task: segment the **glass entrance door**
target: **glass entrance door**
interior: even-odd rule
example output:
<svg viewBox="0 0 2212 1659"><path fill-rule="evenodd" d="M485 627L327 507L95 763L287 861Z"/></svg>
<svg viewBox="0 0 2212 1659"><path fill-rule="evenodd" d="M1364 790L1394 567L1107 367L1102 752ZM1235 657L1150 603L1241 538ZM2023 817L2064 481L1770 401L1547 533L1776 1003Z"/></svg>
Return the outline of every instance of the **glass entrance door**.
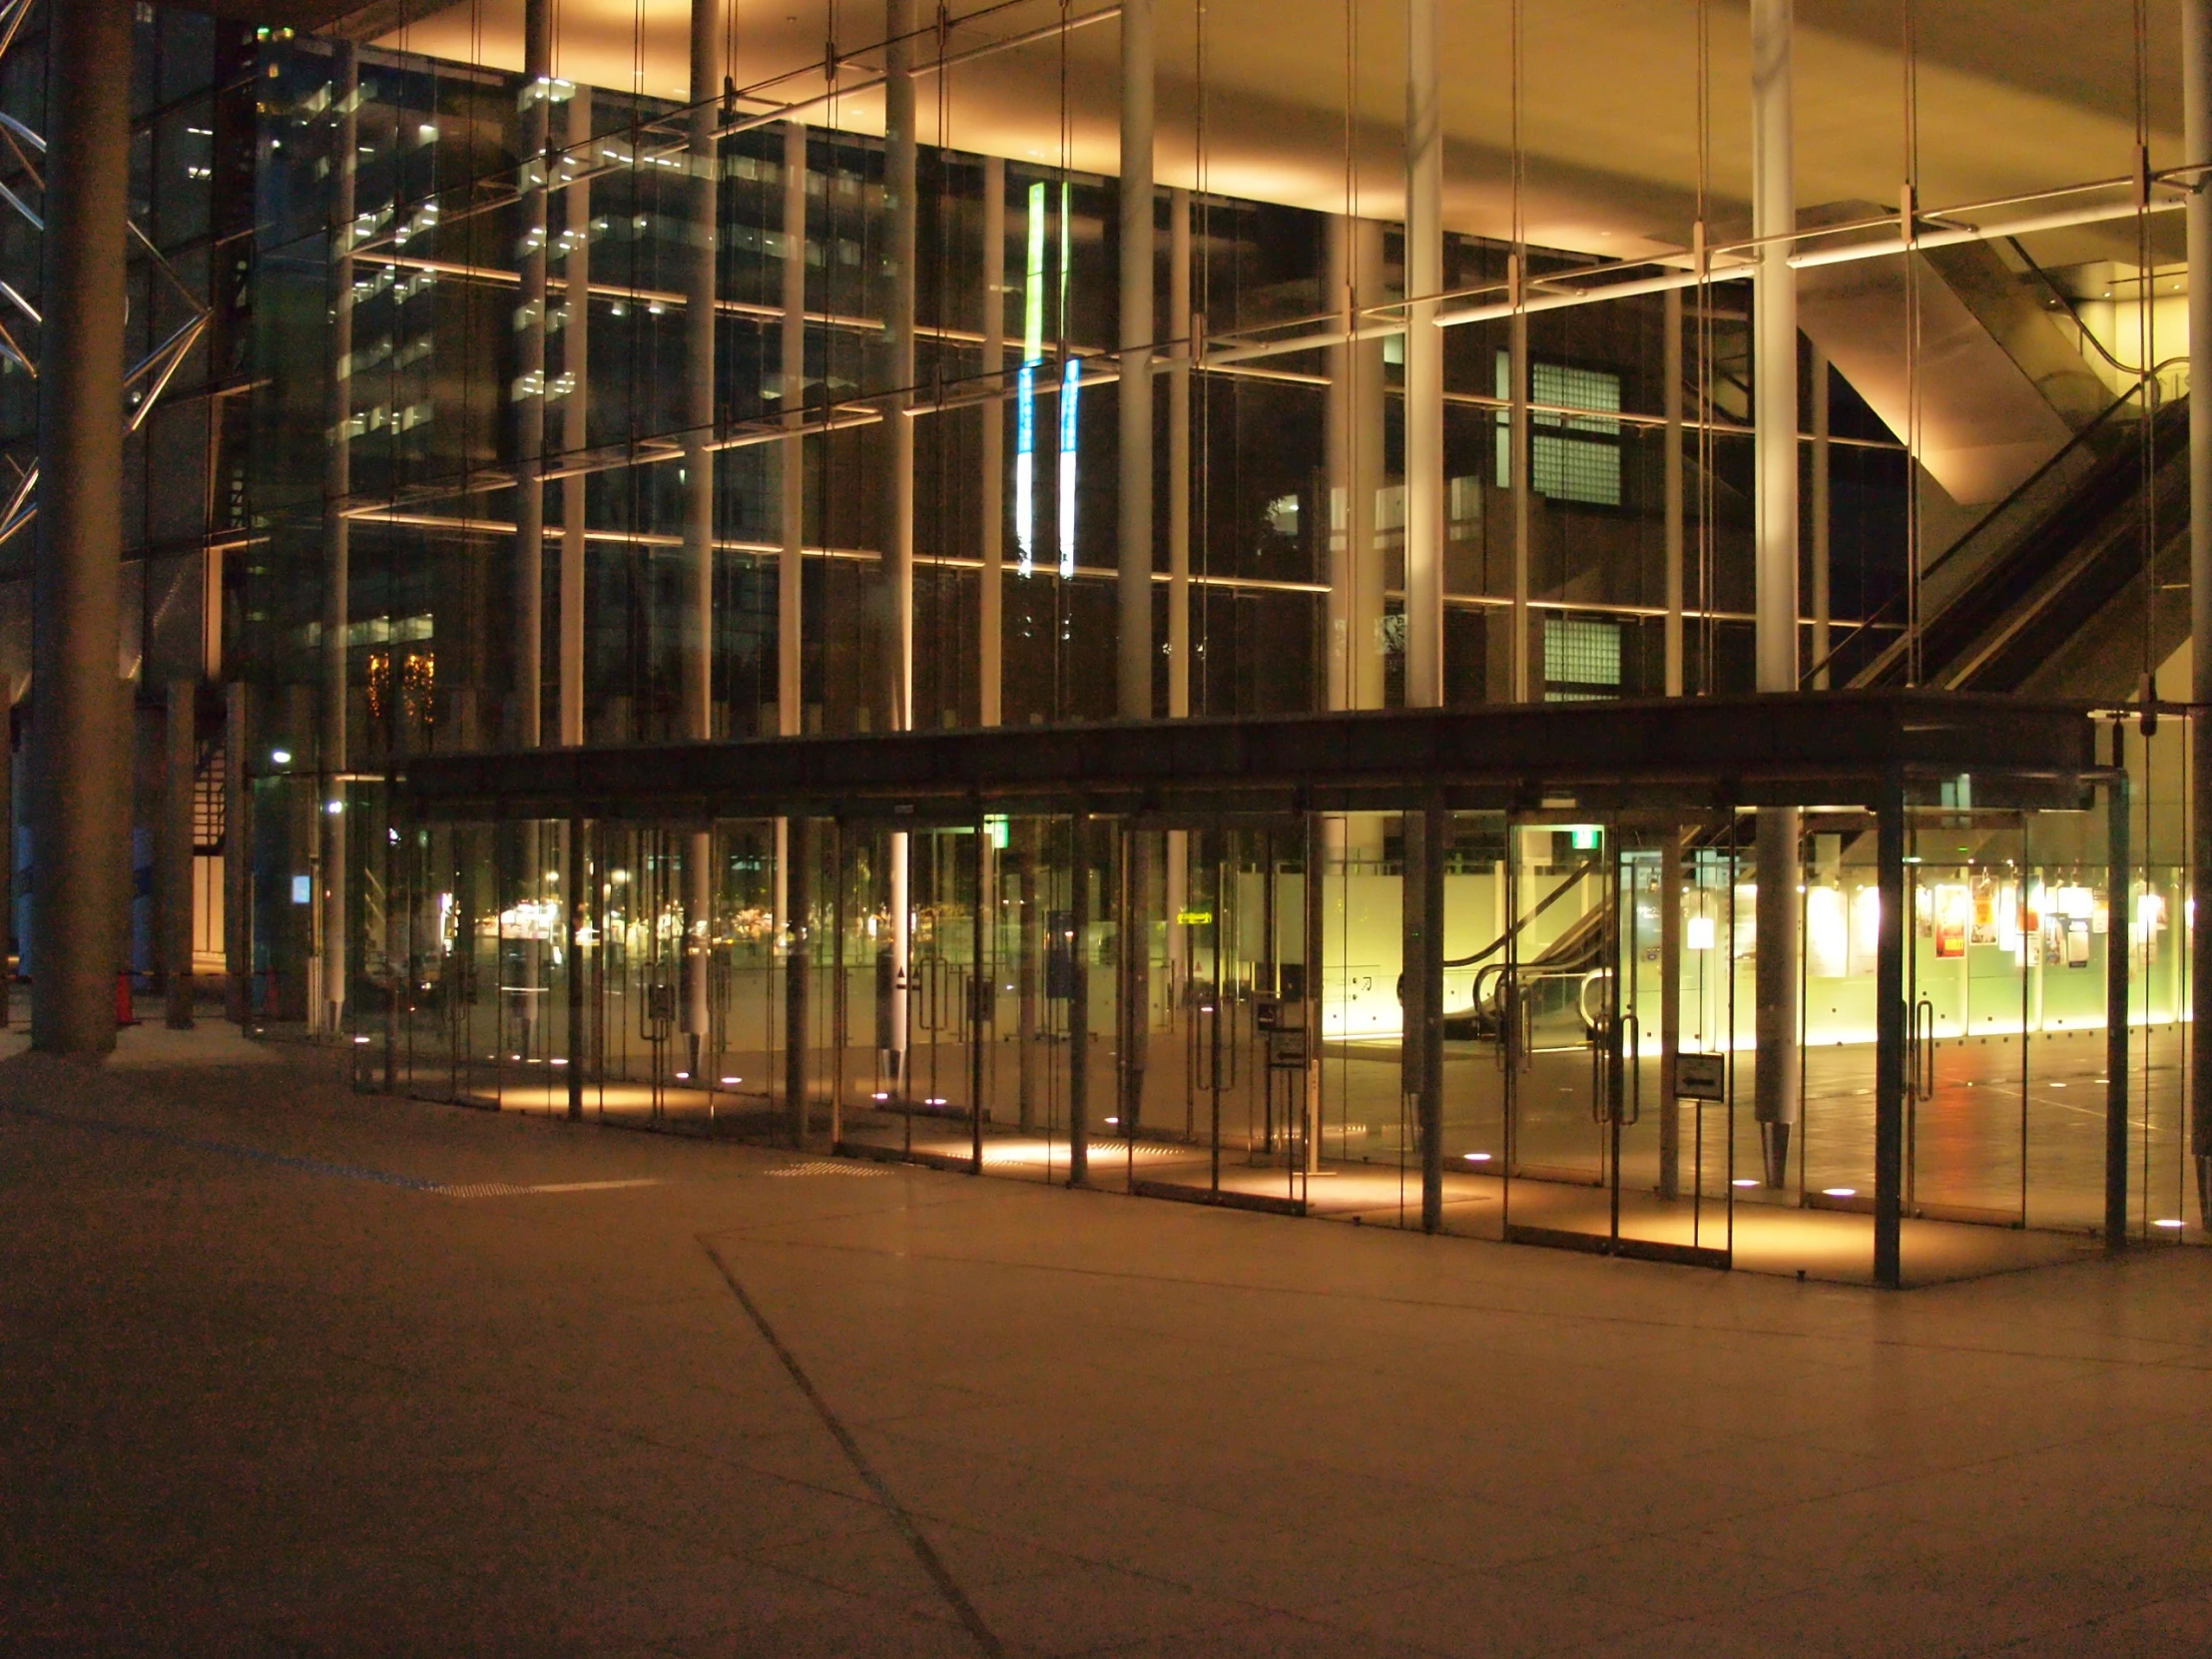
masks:
<svg viewBox="0 0 2212 1659"><path fill-rule="evenodd" d="M1530 1242L1726 1267L1730 1258L1732 1121L1725 1090L1706 1087L1703 1073L1675 1081L1674 1100L1664 1099L1663 1036L1680 1024L1665 1017L1667 998L1684 999L1684 872L1691 862L1681 828L1604 825L1522 825L1513 830L1512 918L1503 1043L1508 1083L1507 1237Z"/></svg>

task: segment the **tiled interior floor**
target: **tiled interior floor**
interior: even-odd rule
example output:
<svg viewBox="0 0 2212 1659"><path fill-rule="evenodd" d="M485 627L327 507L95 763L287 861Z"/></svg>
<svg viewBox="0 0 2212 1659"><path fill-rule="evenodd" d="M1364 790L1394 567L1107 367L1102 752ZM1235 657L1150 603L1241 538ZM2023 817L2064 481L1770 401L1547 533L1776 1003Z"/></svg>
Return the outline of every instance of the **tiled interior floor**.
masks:
<svg viewBox="0 0 2212 1659"><path fill-rule="evenodd" d="M2212 1254L2174 1248L1897 1294L1173 1206L907 1167L851 1163L342 1092L328 1050L240 1053L172 1038L157 1062L90 1075L32 1057L0 1061L0 1647L13 1651L1133 1654L2201 1654L2212 1636L2204 1482L2212 1462Z"/></svg>

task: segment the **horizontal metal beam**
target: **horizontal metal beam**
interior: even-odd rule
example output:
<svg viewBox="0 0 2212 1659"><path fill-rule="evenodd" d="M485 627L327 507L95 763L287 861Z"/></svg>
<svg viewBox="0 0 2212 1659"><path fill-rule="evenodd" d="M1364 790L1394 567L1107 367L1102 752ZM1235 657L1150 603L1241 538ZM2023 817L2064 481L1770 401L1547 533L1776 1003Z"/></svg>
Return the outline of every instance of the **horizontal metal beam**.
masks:
<svg viewBox="0 0 2212 1659"><path fill-rule="evenodd" d="M1332 802L1387 811L1433 789L1459 790L1531 812L1580 810L1593 790L1633 804L1659 789L1722 811L1748 804L1870 808L1899 771L1935 779L1973 774L1978 796L2002 802L2009 783L2030 800L2071 802L2097 766L2094 725L2085 707L1916 690L1030 727L492 753L410 759L394 781L406 810L422 821L596 818L673 822L799 814L906 822L972 822L984 810L1181 813L1326 809Z"/></svg>

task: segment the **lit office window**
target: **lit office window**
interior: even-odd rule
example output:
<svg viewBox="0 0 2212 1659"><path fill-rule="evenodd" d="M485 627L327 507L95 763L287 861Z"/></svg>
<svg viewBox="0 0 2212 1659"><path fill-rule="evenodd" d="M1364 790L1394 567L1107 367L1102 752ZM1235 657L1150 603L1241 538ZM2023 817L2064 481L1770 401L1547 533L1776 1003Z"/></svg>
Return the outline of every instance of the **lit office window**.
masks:
<svg viewBox="0 0 2212 1659"><path fill-rule="evenodd" d="M1620 421L1597 413L1562 414L1531 412L1531 488L1549 499L1607 506L1621 505ZM1620 380L1617 374L1538 361L1530 364L1530 402L1539 410L1545 406L1591 411L1620 409ZM1499 488L1511 487L1509 411L1496 410L1496 475ZM1499 350L1495 359L1495 395L1507 398L1510 388L1508 353Z"/></svg>
<svg viewBox="0 0 2212 1659"><path fill-rule="evenodd" d="M1611 621L1547 616L1544 623L1544 666L1546 702L1589 701L1619 697L1621 689L1621 650L1619 626Z"/></svg>

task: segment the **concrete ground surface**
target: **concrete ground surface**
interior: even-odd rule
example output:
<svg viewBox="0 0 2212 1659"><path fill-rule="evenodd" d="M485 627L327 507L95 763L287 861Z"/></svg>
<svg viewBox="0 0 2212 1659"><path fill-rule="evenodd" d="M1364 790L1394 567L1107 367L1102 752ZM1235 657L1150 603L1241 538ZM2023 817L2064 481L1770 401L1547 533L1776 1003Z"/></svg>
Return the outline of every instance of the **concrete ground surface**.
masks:
<svg viewBox="0 0 2212 1659"><path fill-rule="evenodd" d="M98 1072L23 1054L0 1061L0 1639L7 1652L1351 1655L2198 1654L2212 1651L2212 1253L2175 1247L1897 1295L1203 1209L345 1093L328 1050L245 1044L218 1028L199 1038L132 1034L122 1063Z"/></svg>

